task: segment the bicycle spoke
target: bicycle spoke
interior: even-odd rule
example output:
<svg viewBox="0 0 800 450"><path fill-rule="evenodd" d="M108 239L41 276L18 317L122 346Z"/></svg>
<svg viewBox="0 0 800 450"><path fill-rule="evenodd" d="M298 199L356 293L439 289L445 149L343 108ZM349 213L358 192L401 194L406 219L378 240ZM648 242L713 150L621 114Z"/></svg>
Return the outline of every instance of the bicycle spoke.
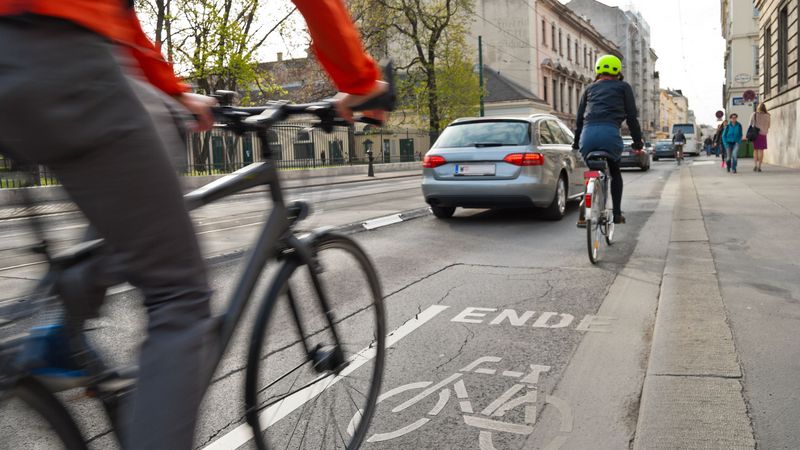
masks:
<svg viewBox="0 0 800 450"><path fill-rule="evenodd" d="M308 363L310 361L304 361L304 362L297 366L280 377L270 384L259 390L258 394L264 393L263 392L284 379L290 375L295 371L299 369Z"/></svg>

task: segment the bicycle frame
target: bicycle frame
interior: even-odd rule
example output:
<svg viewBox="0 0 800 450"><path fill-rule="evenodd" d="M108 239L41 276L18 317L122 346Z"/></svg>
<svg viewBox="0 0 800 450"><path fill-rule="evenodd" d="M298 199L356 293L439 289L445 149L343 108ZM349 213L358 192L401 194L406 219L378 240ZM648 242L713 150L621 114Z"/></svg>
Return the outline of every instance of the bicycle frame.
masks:
<svg viewBox="0 0 800 450"><path fill-rule="evenodd" d="M300 265L314 266L313 256L306 240L295 237L290 233L291 227L298 217L291 218L292 209L286 205L278 174L277 166L272 161L272 156L267 137L267 126L262 126L256 133L261 144L265 161L253 163L235 172L187 194L185 198L188 210L193 210L223 198L254 187L265 185L269 187L269 193L273 206L259 234L254 246L247 252L243 265L244 269L238 279L235 290L229 299L226 310L217 319L217 340L218 348L207 376L206 384L211 381L217 366L222 359L257 283L262 269L269 259L277 258L284 249L292 249L300 260ZM306 352L310 351L303 334L302 327L293 296L289 295L288 300ZM328 300L321 294L318 298L325 312L329 311ZM315 287L319 288L319 282L313 269L311 274ZM333 330L334 339L338 346L339 338Z"/></svg>

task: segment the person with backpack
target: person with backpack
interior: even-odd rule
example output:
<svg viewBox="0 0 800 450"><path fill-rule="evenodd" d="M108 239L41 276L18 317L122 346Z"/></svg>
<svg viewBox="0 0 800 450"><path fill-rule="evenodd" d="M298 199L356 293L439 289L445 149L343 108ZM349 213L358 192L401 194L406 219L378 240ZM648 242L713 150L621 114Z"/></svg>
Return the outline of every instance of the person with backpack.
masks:
<svg viewBox="0 0 800 450"><path fill-rule="evenodd" d="M613 209L613 223L623 225L626 221L622 213L621 206L623 190L623 181L619 163L624 146L620 130L622 122L626 122L633 138L632 149L639 150L645 148L640 124L638 120L634 94L631 86L623 79L621 59L613 55L604 55L597 59L595 70L596 76L595 82L587 86L580 100L577 115L575 136L572 149L579 150L584 158L593 151L604 151L613 155L607 161L611 177L611 193ZM578 227L584 227L586 223L582 213L577 222Z"/></svg>
<svg viewBox="0 0 800 450"><path fill-rule="evenodd" d="M726 153L725 159L727 171L736 174L737 170L738 154L739 146L744 136L741 124L737 122L738 116L736 113L732 113L729 118L729 121L727 125L723 130L722 139Z"/></svg>
<svg viewBox="0 0 800 450"><path fill-rule="evenodd" d="M686 138L682 130L678 129L672 139L673 144L675 149L675 154L676 160L678 165L680 165L683 158L683 148L686 143Z"/></svg>

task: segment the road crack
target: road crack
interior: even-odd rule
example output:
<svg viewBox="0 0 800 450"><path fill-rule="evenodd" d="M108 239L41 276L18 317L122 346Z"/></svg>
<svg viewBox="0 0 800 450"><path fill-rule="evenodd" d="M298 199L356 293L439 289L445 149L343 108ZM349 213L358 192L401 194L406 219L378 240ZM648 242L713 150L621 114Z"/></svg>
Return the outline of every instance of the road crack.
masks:
<svg viewBox="0 0 800 450"><path fill-rule="evenodd" d="M462 354L467 344L471 340L475 337L475 332L465 325L461 324L462 328L464 328L467 332L458 350L446 361L440 364L432 370L437 371L454 360Z"/></svg>

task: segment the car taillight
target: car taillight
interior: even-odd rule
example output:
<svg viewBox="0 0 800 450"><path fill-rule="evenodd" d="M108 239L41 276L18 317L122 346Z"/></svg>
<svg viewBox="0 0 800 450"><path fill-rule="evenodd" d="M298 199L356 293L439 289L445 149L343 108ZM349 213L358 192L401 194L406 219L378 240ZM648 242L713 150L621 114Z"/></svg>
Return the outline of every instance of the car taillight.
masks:
<svg viewBox="0 0 800 450"><path fill-rule="evenodd" d="M632 152L634 154L638 155L644 153L644 151L640 149L640 150L633 149Z"/></svg>
<svg viewBox="0 0 800 450"><path fill-rule="evenodd" d="M544 156L540 153L514 153L506 156L503 160L508 163L518 166L539 166L544 164Z"/></svg>
<svg viewBox="0 0 800 450"><path fill-rule="evenodd" d="M447 162L444 157L436 155L426 155L423 160L423 168L435 168L443 165Z"/></svg>

